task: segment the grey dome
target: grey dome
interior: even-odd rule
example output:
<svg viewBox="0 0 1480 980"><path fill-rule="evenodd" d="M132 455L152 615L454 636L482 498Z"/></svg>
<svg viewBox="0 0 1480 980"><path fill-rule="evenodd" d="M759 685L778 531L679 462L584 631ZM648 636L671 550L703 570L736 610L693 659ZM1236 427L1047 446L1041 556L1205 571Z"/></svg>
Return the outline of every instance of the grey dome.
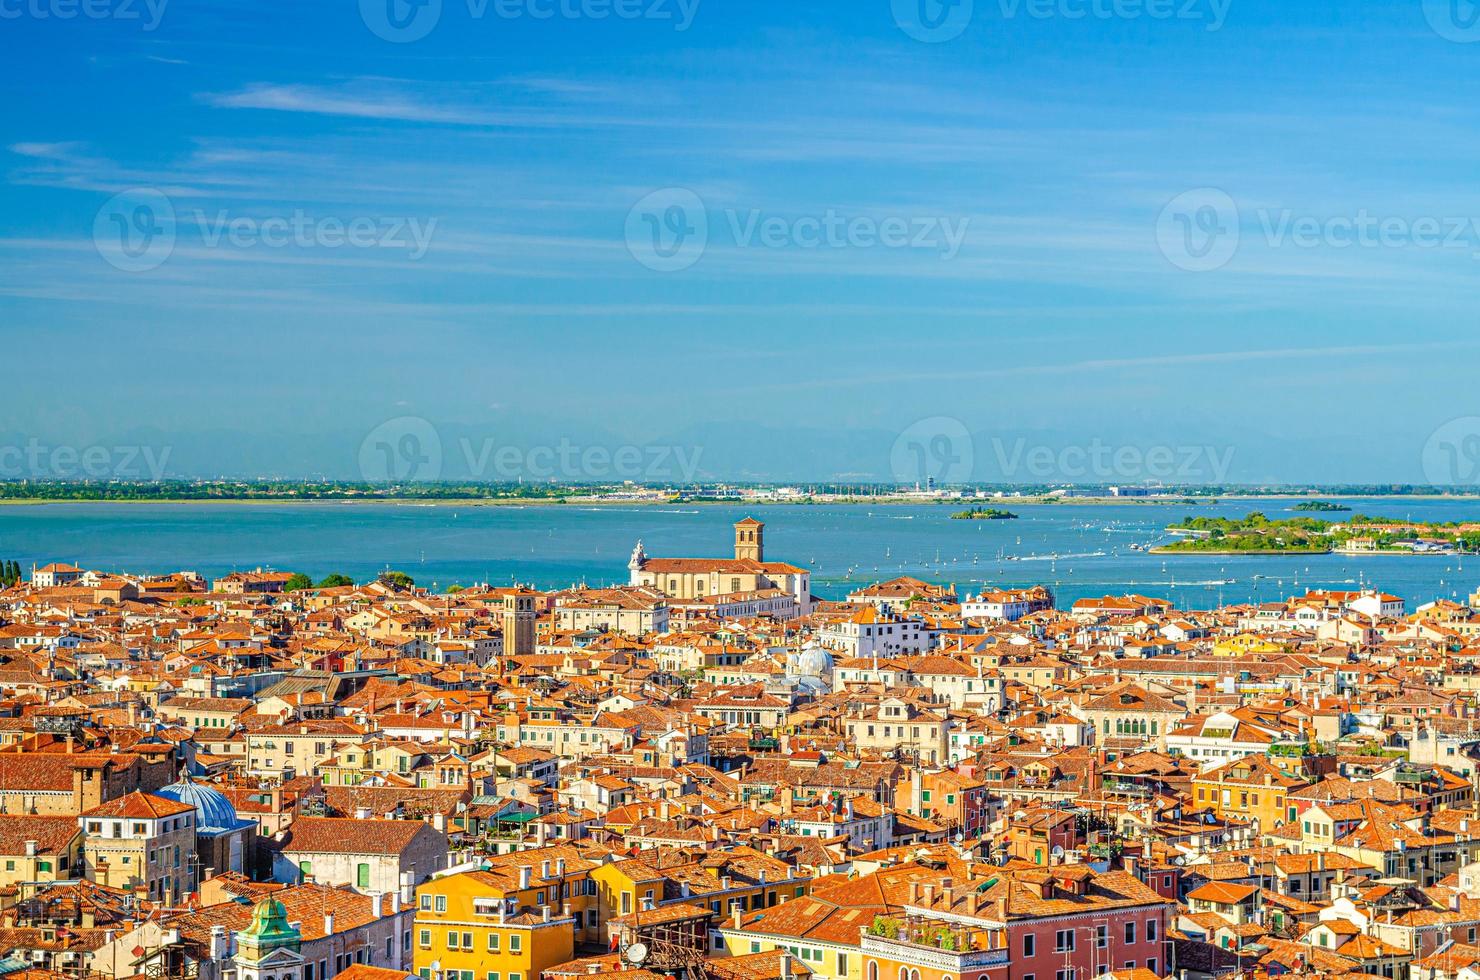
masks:
<svg viewBox="0 0 1480 980"><path fill-rule="evenodd" d="M821 646L816 644L811 644L802 650L796 661L797 674L803 677L830 677L834 668L834 661L831 653Z"/></svg>

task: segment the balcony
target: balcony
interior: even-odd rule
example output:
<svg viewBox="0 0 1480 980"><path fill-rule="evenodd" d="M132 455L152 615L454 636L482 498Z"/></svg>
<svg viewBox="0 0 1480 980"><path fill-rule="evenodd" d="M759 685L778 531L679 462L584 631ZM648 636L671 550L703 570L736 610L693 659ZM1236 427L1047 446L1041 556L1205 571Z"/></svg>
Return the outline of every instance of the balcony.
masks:
<svg viewBox="0 0 1480 980"><path fill-rule="evenodd" d="M872 925L861 931L861 952L887 957L898 962L957 973L1007 963L1009 958L1003 930L969 926L916 916L898 917L878 916Z"/></svg>

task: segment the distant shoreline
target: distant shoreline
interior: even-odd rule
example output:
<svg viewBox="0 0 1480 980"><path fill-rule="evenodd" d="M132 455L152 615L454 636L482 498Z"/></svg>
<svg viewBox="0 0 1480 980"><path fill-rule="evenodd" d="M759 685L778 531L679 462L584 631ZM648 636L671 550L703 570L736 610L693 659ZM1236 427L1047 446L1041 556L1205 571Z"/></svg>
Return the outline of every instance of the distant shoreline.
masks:
<svg viewBox="0 0 1480 980"><path fill-rule="evenodd" d="M1245 501L1298 501L1310 499L1309 493L1224 494L1214 498L1169 499L1136 497L996 497L923 500L894 497L867 497L807 498L791 500L625 500L579 497L551 498L508 498L462 497L424 498L409 496L391 496L371 498L317 497L201 497L125 498L87 497L68 499L26 497L0 498L0 507L17 506L116 504L131 505L270 505L275 506L331 504L349 506L376 505L514 507L608 506L619 507L731 506L735 507L877 506L882 507L914 506L925 507L958 506L967 503L988 503L1030 507L1120 506L1163 507L1201 507ZM1470 494L1329 494L1325 496L1346 500L1393 502L1410 501L1480 502L1480 493Z"/></svg>

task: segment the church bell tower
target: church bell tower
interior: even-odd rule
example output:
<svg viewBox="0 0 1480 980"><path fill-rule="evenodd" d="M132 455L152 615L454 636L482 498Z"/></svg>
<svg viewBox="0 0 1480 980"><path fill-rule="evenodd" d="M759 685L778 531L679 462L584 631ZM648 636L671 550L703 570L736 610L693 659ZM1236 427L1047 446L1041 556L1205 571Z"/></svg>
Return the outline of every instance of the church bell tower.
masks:
<svg viewBox="0 0 1480 980"><path fill-rule="evenodd" d="M764 524L752 518L747 518L734 525L735 533L735 560L750 560L758 562L764 562L764 551L763 540Z"/></svg>

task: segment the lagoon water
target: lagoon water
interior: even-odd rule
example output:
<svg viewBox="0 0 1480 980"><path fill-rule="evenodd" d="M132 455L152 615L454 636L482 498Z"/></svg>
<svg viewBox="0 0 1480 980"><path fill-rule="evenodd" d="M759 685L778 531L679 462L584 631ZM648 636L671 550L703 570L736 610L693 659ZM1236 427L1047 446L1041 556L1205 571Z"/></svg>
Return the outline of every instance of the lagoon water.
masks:
<svg viewBox="0 0 1480 980"><path fill-rule="evenodd" d="M407 571L419 584L442 589L454 584L526 582L542 588L624 583L628 558L639 537L651 556L725 556L731 548L733 521L752 515L766 522L766 557L812 568L814 594L837 599L858 585L906 574L964 589L1047 584L1065 605L1080 597L1131 591L1173 599L1182 609L1275 598L1311 588L1379 587L1408 599L1410 609L1438 597L1464 598L1480 584L1480 558L1367 556L1158 556L1130 550L1131 544L1165 543L1164 525L1189 514L1240 517L1256 509L1273 518L1301 515L1340 521L1348 514L1296 514L1293 500L1236 500L1209 505L1128 504L1110 505L991 503L1020 515L1017 521L952 521L948 516L962 504L869 506L587 505L478 506L461 504L215 503L134 504L82 503L0 506L0 559L17 559L29 573L30 565L65 560L89 568L154 573L191 569L208 577L262 566L306 573L316 578L337 571L364 581L387 567ZM1399 498L1340 500L1358 513L1417 520L1480 520L1480 501Z"/></svg>

